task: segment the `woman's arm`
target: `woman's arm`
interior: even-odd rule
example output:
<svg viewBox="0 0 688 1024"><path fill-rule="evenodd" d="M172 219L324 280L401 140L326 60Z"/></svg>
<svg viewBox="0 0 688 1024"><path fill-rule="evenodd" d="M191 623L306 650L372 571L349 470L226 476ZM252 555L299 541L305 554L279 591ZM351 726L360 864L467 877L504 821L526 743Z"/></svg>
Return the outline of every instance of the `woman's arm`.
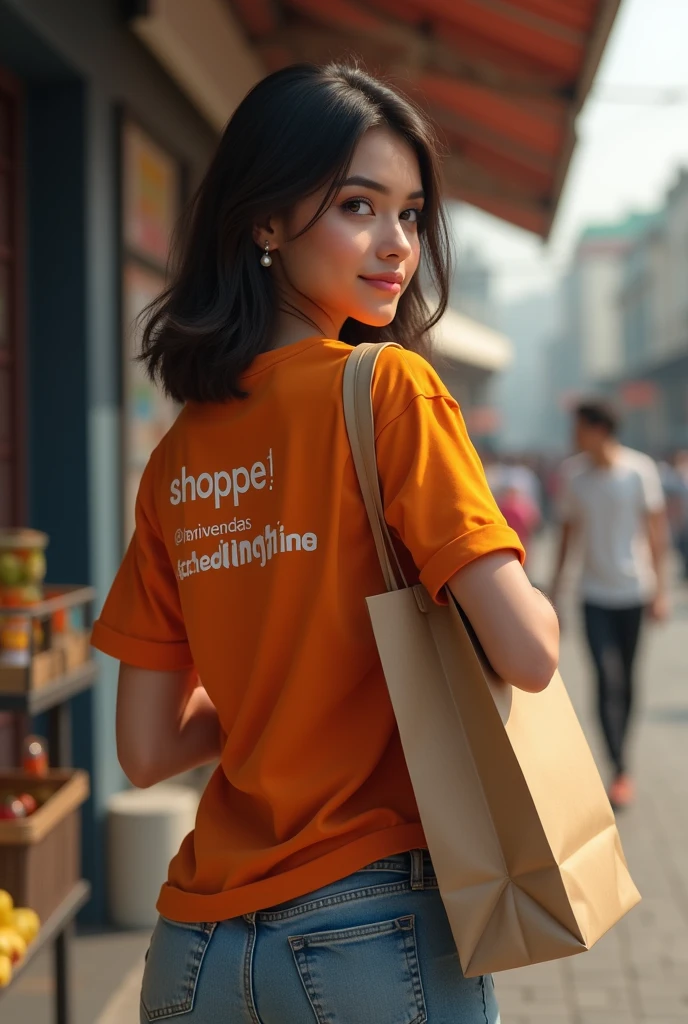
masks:
<svg viewBox="0 0 688 1024"><path fill-rule="evenodd" d="M194 671L156 671L143 669L122 663L120 667L116 719L117 750L121 767L134 786L146 788L183 772L217 759L221 752L221 730L216 710Z"/></svg>
<svg viewBox="0 0 688 1024"><path fill-rule="evenodd" d="M516 556L512 552L502 551L480 557L463 568L449 582L449 587L471 624L490 663L497 674L518 688L531 692L538 692L546 688L557 667L559 655L559 627L556 613L547 599L531 585Z"/></svg>

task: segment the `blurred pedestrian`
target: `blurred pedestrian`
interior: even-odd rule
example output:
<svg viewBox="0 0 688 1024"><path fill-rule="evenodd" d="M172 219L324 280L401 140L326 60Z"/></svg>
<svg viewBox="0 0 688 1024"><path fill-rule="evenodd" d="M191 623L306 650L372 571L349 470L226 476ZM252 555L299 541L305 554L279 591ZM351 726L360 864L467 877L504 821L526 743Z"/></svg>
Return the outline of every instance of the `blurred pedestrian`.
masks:
<svg viewBox="0 0 688 1024"><path fill-rule="evenodd" d="M562 537L551 592L555 604L559 599L562 572L574 537L581 542L583 562L581 592L586 636L597 679L599 716L614 774L609 791L610 800L616 808L626 807L634 798L634 786L627 764L626 738L634 699L634 665L644 614L660 621L668 615L667 576L667 525L664 495L657 467L651 457L621 445L617 439L618 421L614 409L601 399L581 403L574 412L574 435L577 454L562 464L559 510Z"/></svg>
<svg viewBox="0 0 688 1024"><path fill-rule="evenodd" d="M170 865L143 977L141 1021L181 1016L187 1024L326 1021L497 1024L499 1015L491 977L464 979L432 864L364 599L385 588L345 429L341 382L352 347L363 341L398 341L380 353L372 389L378 463L386 512L411 578L440 603L449 585L499 675L530 691L547 686L558 656L558 623L549 602L531 586L522 568L522 546L497 509L456 403L419 349L437 311L427 308L416 271L421 262L438 287L440 311L449 296L448 236L439 189L439 163L431 125L407 99L355 67L292 65L259 81L231 117L182 235L176 273L145 324L143 357L149 371L185 407L148 462L137 497L135 534L94 630L94 645L120 660L116 736L121 764L134 785L148 786L195 766L220 759L200 801L196 824Z"/></svg>
<svg viewBox="0 0 688 1024"><path fill-rule="evenodd" d="M495 496L512 488L525 495L536 507L540 514L542 505L541 500L541 485L538 476L526 460L515 456L505 456L491 455L485 463L485 473L492 492Z"/></svg>
<svg viewBox="0 0 688 1024"><path fill-rule="evenodd" d="M508 525L517 533L527 554L533 536L541 522L540 510L531 496L526 492L511 484L496 494L497 503Z"/></svg>

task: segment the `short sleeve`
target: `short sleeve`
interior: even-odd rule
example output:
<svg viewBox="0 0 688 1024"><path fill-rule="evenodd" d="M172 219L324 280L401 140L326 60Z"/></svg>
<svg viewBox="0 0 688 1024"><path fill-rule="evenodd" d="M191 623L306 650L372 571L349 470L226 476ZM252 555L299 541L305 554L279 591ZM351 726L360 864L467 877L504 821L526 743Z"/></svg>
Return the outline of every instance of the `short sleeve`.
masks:
<svg viewBox="0 0 688 1024"><path fill-rule="evenodd" d="M643 460L642 464L639 468L639 473L642 492L642 497L644 508L647 513L653 513L662 511L666 504L663 485L657 465L649 458Z"/></svg>
<svg viewBox="0 0 688 1024"><path fill-rule="evenodd" d="M175 573L164 543L155 511L153 467L150 461L142 477L136 502L135 531L99 618L94 625L92 641L93 646L119 660L141 668L172 671L193 668L193 662L186 634Z"/></svg>
<svg viewBox="0 0 688 1024"><path fill-rule="evenodd" d="M388 414L377 434L377 456L387 521L409 551L419 571L421 581L434 599L441 602L441 590L455 573L475 559L498 550L513 550L523 563L524 551L517 535L506 523L491 493L480 460L470 440L459 408L429 366L413 379L400 379L387 404L379 392L387 392L382 381L377 379L378 396L374 395L376 422ZM389 419L391 402L397 405L397 415Z"/></svg>

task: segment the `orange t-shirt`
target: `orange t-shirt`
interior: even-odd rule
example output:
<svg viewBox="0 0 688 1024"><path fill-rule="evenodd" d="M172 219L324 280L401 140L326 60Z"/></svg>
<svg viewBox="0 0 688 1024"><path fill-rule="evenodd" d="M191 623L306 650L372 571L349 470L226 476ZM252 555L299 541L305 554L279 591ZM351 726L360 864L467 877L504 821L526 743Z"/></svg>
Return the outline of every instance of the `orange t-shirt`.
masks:
<svg viewBox="0 0 688 1024"><path fill-rule="evenodd" d="M341 399L343 371L351 347L338 341L311 338L258 356L243 379L250 397L219 404L187 404L152 456L142 478L137 501L135 533L93 633L94 646L126 663L154 670L196 669L214 704L227 737L222 758L201 799L195 826L172 861L157 906L162 915L182 922L217 921L276 905L339 879L377 859L426 845L364 599L385 589L349 449ZM378 458L387 520L410 554L433 598L457 570L481 555L503 549L523 550L495 504L457 406L430 365L417 354L387 348L379 359L373 392Z"/></svg>

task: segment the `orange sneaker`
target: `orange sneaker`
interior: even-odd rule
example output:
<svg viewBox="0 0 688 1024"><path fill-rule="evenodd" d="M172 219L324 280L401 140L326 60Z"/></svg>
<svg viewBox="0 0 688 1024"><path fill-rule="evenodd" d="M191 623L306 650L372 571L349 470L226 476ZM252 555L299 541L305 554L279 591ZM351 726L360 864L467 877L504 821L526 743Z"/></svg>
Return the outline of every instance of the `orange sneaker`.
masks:
<svg viewBox="0 0 688 1024"><path fill-rule="evenodd" d="M611 805L616 810L621 810L626 808L632 804L635 798L635 786L630 776L622 772L615 778L609 789L608 794Z"/></svg>

